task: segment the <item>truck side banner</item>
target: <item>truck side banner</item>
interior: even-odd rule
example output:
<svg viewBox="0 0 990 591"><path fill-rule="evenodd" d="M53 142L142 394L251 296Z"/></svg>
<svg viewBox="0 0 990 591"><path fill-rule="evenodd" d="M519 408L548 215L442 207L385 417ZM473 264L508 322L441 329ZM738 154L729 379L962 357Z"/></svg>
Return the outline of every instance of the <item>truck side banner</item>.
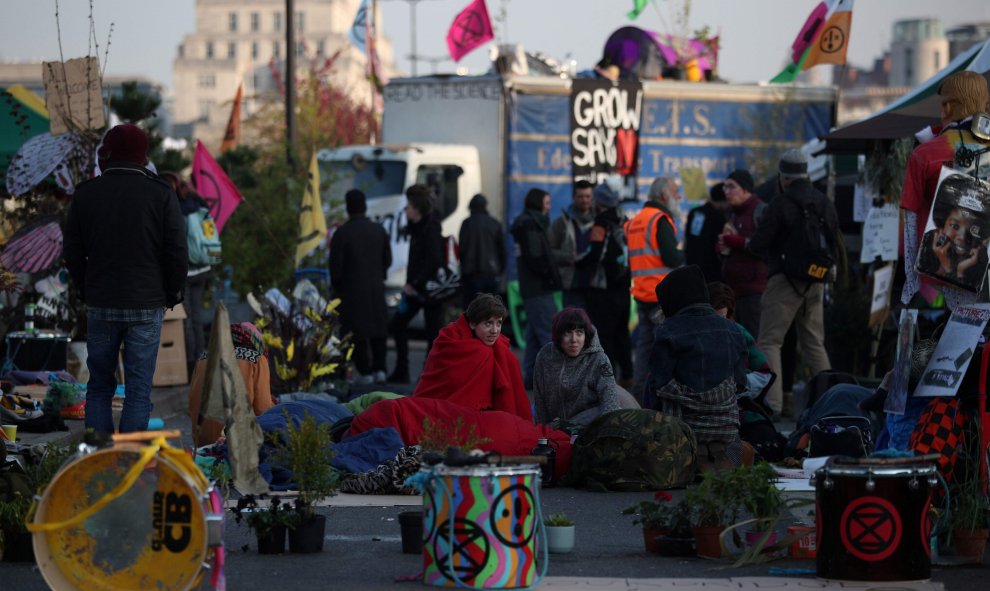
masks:
<svg viewBox="0 0 990 591"><path fill-rule="evenodd" d="M617 174L622 176L630 189L628 194L633 195L637 170L639 137L643 97L642 83L629 81L615 83L608 80L586 79L576 79L572 81L570 97L570 143L573 181L586 180L597 185L609 175Z"/></svg>

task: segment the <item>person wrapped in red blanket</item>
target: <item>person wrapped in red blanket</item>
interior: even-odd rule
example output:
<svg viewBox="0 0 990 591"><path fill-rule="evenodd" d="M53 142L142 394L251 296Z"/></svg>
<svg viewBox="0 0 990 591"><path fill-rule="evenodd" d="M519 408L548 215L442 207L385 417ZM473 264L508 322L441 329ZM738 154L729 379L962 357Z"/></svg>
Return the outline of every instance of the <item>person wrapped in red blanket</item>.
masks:
<svg viewBox="0 0 990 591"><path fill-rule="evenodd" d="M538 425L510 413L493 410L484 411L467 408L451 401L416 397L407 397L376 402L366 410L353 418L348 436L356 435L372 429L390 427L396 429L405 445L418 445L424 433L424 419L428 417L436 425L455 425L460 418L463 422L465 434L474 429L474 434L485 441L476 446L484 451L492 451L507 456L528 455L537 444L537 438L549 438L556 451L555 468L555 478L560 479L571 467L572 448L569 434L546 425Z"/></svg>
<svg viewBox="0 0 990 591"><path fill-rule="evenodd" d="M445 399L464 407L479 410L497 410L507 412L526 420L532 422L531 406L523 382L519 361L510 349L508 338L501 334L502 323L508 311L497 295L479 294L458 319L441 330L428 355L425 368L413 393L413 397Z"/></svg>

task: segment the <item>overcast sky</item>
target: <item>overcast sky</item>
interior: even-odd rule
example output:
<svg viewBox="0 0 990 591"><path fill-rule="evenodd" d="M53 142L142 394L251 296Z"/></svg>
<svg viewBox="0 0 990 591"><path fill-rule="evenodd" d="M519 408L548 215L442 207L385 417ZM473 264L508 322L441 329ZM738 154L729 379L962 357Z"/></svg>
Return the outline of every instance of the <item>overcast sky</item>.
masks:
<svg viewBox="0 0 990 591"><path fill-rule="evenodd" d="M487 0L499 42L521 43L528 51L540 51L559 60L575 59L580 69L591 67L599 58L606 39L616 28L629 25L662 32L678 31L674 8L684 5L680 0L654 0L636 22L625 17L634 0ZM817 0L693 0L688 29L707 26L722 39L719 70L722 78L740 82L766 80L777 74L795 36ZM170 86L172 78L172 64L179 42L195 28L195 0L92 0L99 53L102 62L111 22L113 26L107 70L110 75L142 75ZM849 63L866 67L889 46L894 20L940 16L946 29L964 22L990 22L990 0L860 0L855 4L849 52ZM430 58L447 57L445 34L456 13L469 4L468 0L378 0L384 20L384 34L392 41L399 68L410 73L410 6L416 6L417 54ZM59 56L54 0L0 0L0 61L58 60ZM60 0L62 50L66 58L86 56L89 46L88 0ZM486 70L488 53L486 46L465 57L460 64L474 74ZM449 60L436 65L420 62L417 73L452 72L456 65Z"/></svg>

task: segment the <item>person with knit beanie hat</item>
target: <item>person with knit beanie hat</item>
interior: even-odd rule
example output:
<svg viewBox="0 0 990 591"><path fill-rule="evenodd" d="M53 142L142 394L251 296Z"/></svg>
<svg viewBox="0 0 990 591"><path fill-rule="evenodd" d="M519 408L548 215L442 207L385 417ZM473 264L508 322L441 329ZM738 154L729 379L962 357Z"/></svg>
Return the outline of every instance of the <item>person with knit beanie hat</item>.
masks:
<svg viewBox="0 0 990 591"><path fill-rule="evenodd" d="M103 434L146 431L152 408L151 394L165 309L181 303L188 270L187 226L173 185L147 169L148 135L134 124L121 124L110 129L98 150L102 174L76 186L64 230L64 258L71 277L87 306L88 366L90 373L86 396L85 426ZM119 423L115 428L112 404L117 385L116 372L122 344L126 395Z"/></svg>
<svg viewBox="0 0 990 591"><path fill-rule="evenodd" d="M813 376L832 367L825 345L824 308L825 281L817 281L789 272L785 262L788 256L796 254L786 249L793 248L805 231L805 211L810 209L823 222L821 234L835 258L839 229L838 215L833 202L814 186L809 178L807 156L798 149L789 149L782 154L778 163L778 183L782 191L754 218L759 221L749 239L738 236L723 236L723 242L735 251L761 257L766 261L768 278L760 300L760 316L757 341L772 370L780 378L772 383L765 398L766 404L779 416L789 416L793 394L783 392L783 383L788 381L782 370L781 347L791 324L795 325L803 364Z"/></svg>
<svg viewBox="0 0 990 591"><path fill-rule="evenodd" d="M736 296L736 318L752 335L759 334L762 294L766 288L768 277L768 268L763 258L745 251L745 240L755 234L762 213L766 206L754 193L755 185L752 175L746 169L737 169L730 173L723 184L727 202L731 209L731 215L725 230L719 237L716 248L723 255L722 280L731 287Z"/></svg>
<svg viewBox="0 0 990 591"><path fill-rule="evenodd" d="M918 265L922 235L929 219L943 167L947 166L969 174L974 173L982 179L990 178L990 153L974 158L965 155L990 148L990 143L975 136L970 130L974 113L990 111L990 93L986 79L978 73L963 70L946 77L939 85L940 106L939 115L943 126L934 137L916 147L908 159L902 192L900 206L904 211L903 233L905 282L901 295L901 302L907 305L924 283L944 294L947 306L951 309L977 301L977 292L946 284L932 277L919 274Z"/></svg>
<svg viewBox="0 0 990 591"><path fill-rule="evenodd" d="M105 171L112 162L127 162L144 166L149 162L147 155L148 145L148 137L144 130L134 124L126 123L115 126L107 131L97 149L97 157L100 170Z"/></svg>

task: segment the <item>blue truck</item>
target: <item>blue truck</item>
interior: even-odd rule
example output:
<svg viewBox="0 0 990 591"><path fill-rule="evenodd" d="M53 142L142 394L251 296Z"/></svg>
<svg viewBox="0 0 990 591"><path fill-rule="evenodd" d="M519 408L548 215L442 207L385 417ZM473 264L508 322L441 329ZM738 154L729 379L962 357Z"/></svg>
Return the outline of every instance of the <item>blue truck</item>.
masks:
<svg viewBox="0 0 990 591"><path fill-rule="evenodd" d="M573 158L585 161L596 146L587 136L573 137L572 115L580 119L572 92L573 80L553 77L519 76L450 77L432 76L392 80L385 88L381 144L353 145L318 151L322 179L329 179L323 201L342 200L347 189L358 188L367 194L369 215L381 221L392 236L394 264L389 273L390 304L396 304L404 281L408 248L404 234L404 189L416 182L432 187L443 216L443 234L456 236L462 221L469 215L468 202L478 192L488 197L490 212L507 226L522 211L525 194L535 186L551 193L553 218L571 202L574 173ZM783 149L798 146L827 132L834 125L837 90L833 87L774 86L644 80L632 113L638 136L638 151L631 182L625 186L623 207L628 213L639 209L651 182L658 176L677 176L681 168L701 168L708 184L721 181L735 168L752 168L755 159L775 158ZM509 284L515 276L514 257L510 256Z"/></svg>

